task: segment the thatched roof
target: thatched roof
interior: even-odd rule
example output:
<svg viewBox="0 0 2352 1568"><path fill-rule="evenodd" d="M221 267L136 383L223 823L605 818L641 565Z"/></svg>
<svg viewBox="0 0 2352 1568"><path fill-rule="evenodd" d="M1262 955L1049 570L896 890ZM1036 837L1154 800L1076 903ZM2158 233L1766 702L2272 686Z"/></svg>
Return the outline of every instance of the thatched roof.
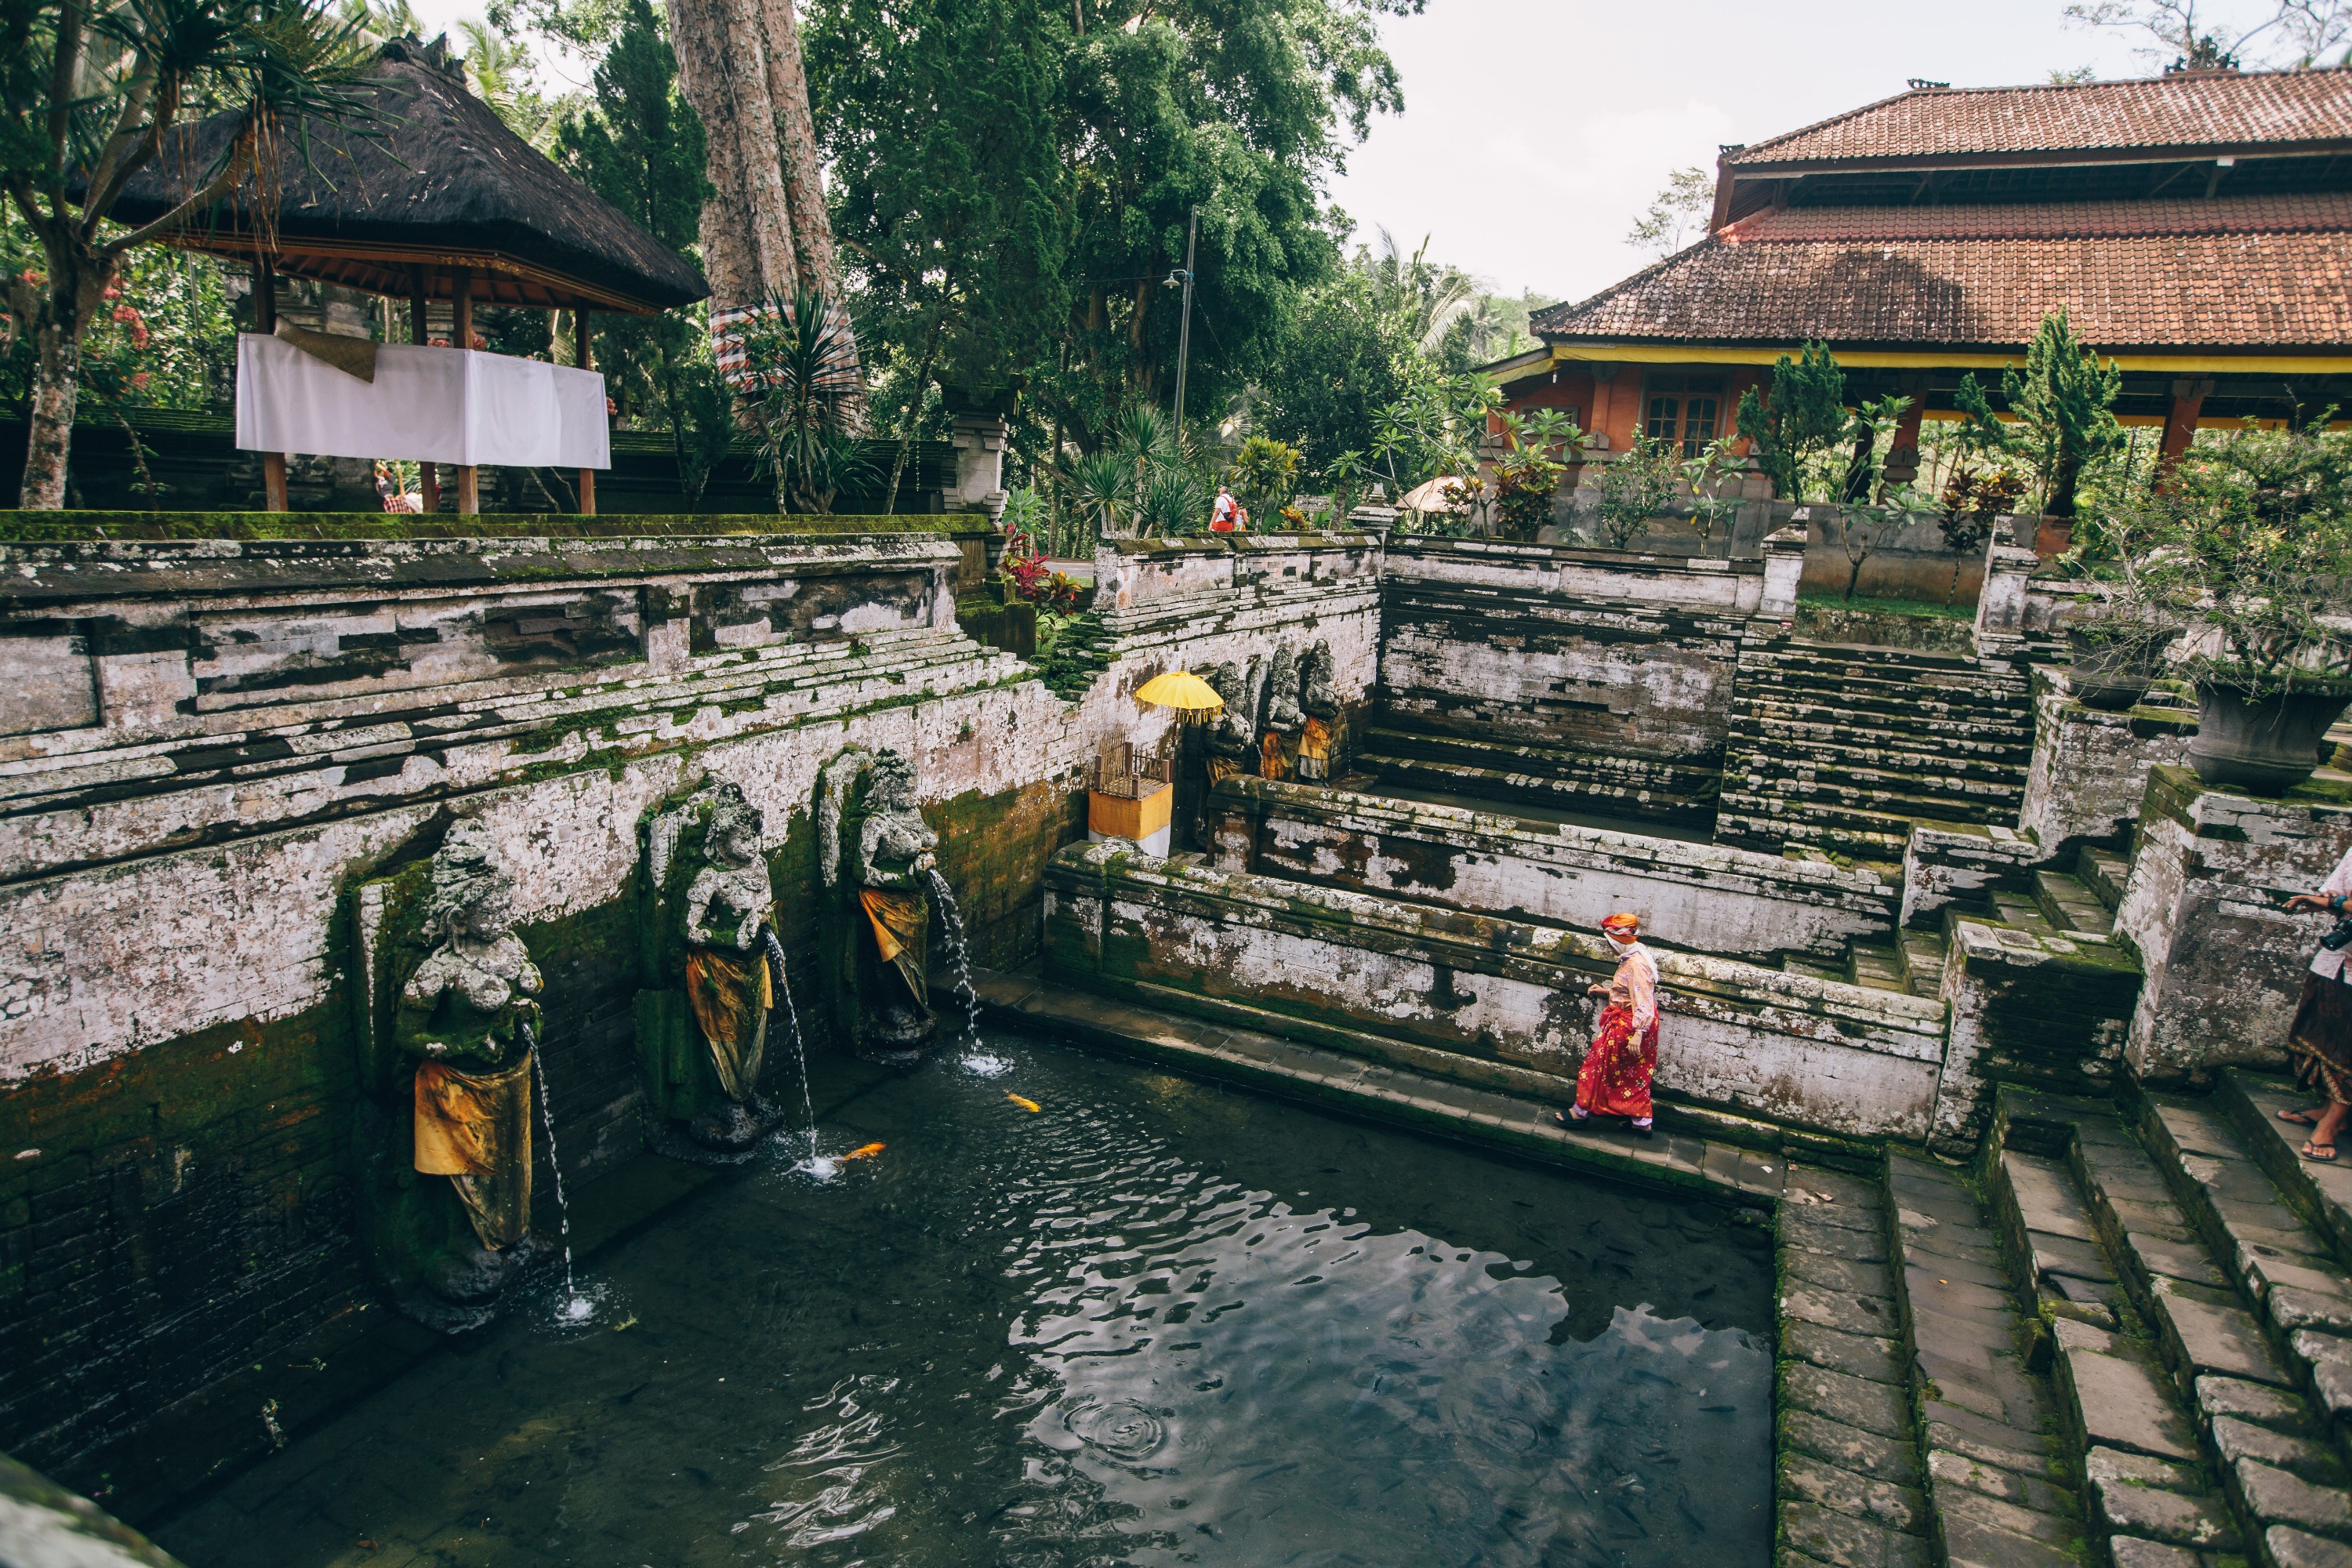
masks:
<svg viewBox="0 0 2352 1568"><path fill-rule="evenodd" d="M366 79L382 115L365 130L311 121L307 158L294 129L284 134L275 179L259 183L278 195L272 261L278 269L362 290L409 298L417 265L427 268L426 292L451 298L453 267L471 269L471 296L483 303L650 312L707 298L709 286L692 266L520 139L464 86L442 47L404 39L387 44ZM111 214L124 222L143 223L168 212L217 161L234 128L225 114L184 130L131 182ZM193 222L173 243L245 259L255 254L254 190L250 185Z"/></svg>

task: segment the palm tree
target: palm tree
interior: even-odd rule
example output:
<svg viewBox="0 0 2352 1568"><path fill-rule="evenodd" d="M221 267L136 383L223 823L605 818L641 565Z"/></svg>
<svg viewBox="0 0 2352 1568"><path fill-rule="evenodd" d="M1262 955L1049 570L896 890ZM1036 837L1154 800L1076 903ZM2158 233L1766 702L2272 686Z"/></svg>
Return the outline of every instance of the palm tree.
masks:
<svg viewBox="0 0 2352 1568"><path fill-rule="evenodd" d="M1093 522L1097 537L1109 537L1118 533L1121 518L1134 499L1135 471L1121 453L1107 449L1080 455L1068 464L1061 477L1076 507Z"/></svg>

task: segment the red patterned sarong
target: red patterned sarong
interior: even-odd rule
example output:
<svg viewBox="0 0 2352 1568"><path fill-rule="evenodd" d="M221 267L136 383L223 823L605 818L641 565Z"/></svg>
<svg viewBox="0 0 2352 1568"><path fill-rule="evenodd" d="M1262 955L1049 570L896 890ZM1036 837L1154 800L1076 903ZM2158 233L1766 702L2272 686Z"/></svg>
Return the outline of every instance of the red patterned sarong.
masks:
<svg viewBox="0 0 2352 1568"><path fill-rule="evenodd" d="M1630 1006L1612 1003L1601 1009L1595 1037L1586 1054L1578 1079L1577 1104L1591 1113L1642 1119L1652 1117L1651 1084L1657 1058L1659 1026L1655 1016L1637 1041L1633 1030L1633 1012Z"/></svg>

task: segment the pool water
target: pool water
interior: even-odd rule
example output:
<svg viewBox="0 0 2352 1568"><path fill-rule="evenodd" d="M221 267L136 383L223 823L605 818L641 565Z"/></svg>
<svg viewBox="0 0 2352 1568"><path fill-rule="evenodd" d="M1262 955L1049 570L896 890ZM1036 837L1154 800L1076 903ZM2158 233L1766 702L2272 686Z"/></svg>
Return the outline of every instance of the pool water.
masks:
<svg viewBox="0 0 2352 1568"><path fill-rule="evenodd" d="M1715 1206L1581 1179L1017 1037L989 1036L992 1074L948 1057L905 1077L834 1062L814 1072L828 1180L809 1173L799 1133L583 1265L592 1321L564 1328L558 1300L468 1339L273 1457L156 1531L193 1568L426 1563L670 1568L742 1563L955 1565L1201 1564L1763 1564L1770 1542L1770 1251L1767 1233Z"/></svg>

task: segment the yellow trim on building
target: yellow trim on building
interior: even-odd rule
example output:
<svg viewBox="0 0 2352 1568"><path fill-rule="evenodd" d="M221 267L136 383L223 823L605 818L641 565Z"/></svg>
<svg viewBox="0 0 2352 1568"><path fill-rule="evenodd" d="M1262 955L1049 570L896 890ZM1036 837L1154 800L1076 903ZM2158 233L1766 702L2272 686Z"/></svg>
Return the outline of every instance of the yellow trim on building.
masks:
<svg viewBox="0 0 2352 1568"><path fill-rule="evenodd" d="M2352 374L2352 355L2272 355L2155 354L2128 353L2100 357L2116 361L2125 371L2179 374ZM1553 364L1588 363L1771 365L1787 349L1670 344L1552 344ZM1895 351L1847 351L1832 346L1841 365L1851 369L1997 369L2023 361L2023 349L2011 354Z"/></svg>

